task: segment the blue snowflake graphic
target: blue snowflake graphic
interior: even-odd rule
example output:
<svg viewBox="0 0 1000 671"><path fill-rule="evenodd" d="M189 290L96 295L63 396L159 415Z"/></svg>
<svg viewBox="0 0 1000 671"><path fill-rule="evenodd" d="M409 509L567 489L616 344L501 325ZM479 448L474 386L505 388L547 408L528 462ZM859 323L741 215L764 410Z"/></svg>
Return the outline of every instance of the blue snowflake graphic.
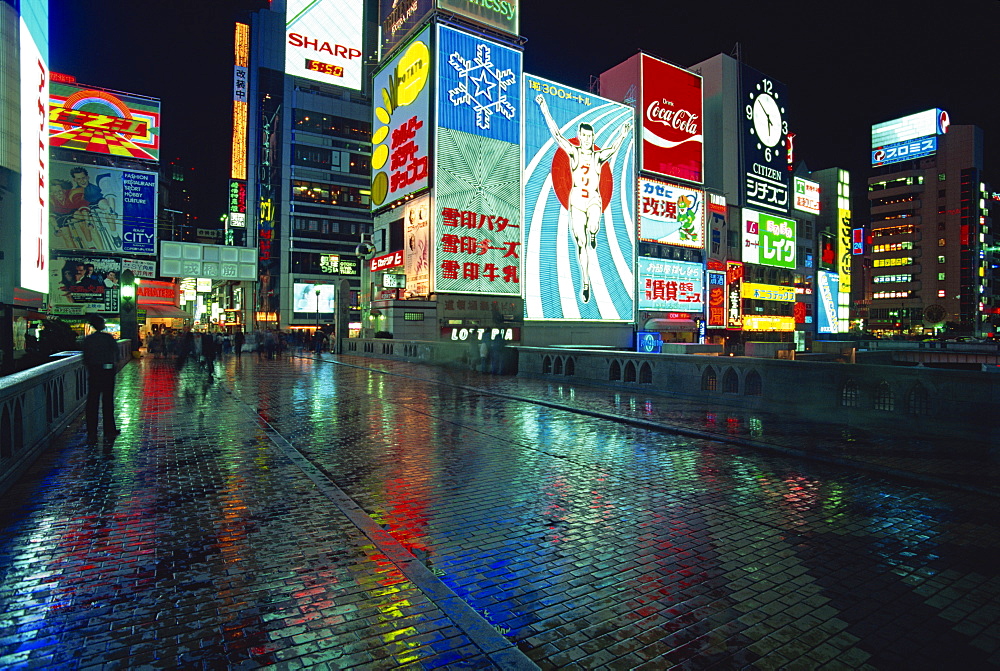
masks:
<svg viewBox="0 0 1000 671"><path fill-rule="evenodd" d="M449 91L449 98L454 106L470 105L476 113L476 127L485 130L490 130L491 115L499 113L510 121L516 116L516 109L508 100L506 93L508 88L516 83L516 77L512 69L499 70L492 62L491 48L484 44L478 44L476 50L476 55L473 61L465 59L456 51L449 56L449 63L458 73L459 85Z"/></svg>

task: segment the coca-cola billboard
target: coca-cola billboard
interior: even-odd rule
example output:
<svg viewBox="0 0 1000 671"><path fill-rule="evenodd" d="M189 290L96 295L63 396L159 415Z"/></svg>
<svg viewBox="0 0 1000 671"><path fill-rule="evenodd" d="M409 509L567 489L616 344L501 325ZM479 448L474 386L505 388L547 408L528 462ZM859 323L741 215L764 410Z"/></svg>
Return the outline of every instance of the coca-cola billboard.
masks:
<svg viewBox="0 0 1000 671"><path fill-rule="evenodd" d="M645 171L698 183L703 183L703 125L702 78L698 75L643 54L640 61L641 73L641 105L640 109L642 132L641 168Z"/></svg>

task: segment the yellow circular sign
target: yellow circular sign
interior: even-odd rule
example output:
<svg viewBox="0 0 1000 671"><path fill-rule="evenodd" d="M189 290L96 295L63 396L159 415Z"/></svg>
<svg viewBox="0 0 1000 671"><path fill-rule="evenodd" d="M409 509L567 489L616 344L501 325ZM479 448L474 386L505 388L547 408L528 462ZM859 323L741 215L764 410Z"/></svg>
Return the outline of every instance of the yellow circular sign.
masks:
<svg viewBox="0 0 1000 671"><path fill-rule="evenodd" d="M428 48L425 43L418 41L410 46L401 58L396 68L397 94L396 98L397 106L404 106L412 103L427 84L430 71L430 56Z"/></svg>

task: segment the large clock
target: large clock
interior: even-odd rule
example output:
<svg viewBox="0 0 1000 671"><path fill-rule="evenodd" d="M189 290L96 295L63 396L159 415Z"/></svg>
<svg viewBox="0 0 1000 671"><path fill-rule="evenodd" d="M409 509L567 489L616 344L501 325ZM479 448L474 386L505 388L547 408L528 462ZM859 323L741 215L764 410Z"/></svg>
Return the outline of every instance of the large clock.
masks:
<svg viewBox="0 0 1000 671"><path fill-rule="evenodd" d="M778 156L778 147L784 147L788 130L787 122L784 118L785 110L772 81L764 77L749 94L749 101L745 109L746 118L752 122L748 127L748 132L757 137L756 148L762 152L765 161L770 162Z"/></svg>

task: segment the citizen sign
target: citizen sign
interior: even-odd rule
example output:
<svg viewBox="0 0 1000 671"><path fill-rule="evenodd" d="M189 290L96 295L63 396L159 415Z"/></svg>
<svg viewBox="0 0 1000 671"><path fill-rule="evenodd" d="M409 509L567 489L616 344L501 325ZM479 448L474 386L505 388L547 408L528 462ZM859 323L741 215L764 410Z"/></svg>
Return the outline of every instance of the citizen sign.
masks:
<svg viewBox="0 0 1000 671"><path fill-rule="evenodd" d="M646 116L649 121L662 124L689 134L694 135L698 133L698 120L701 116L684 109L672 109L661 107L660 101L654 100L647 108Z"/></svg>
<svg viewBox="0 0 1000 671"><path fill-rule="evenodd" d="M370 260L370 268L371 272L378 272L378 271L403 265L404 263L403 251L397 251L389 254L374 258Z"/></svg>

